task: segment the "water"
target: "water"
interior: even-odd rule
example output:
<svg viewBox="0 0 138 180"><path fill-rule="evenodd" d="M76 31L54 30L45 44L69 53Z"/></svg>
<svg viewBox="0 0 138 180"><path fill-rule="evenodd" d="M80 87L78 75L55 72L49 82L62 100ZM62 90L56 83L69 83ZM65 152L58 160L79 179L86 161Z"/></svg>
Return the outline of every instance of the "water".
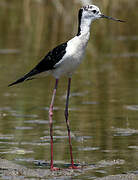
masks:
<svg viewBox="0 0 138 180"><path fill-rule="evenodd" d="M109 7L112 16L127 19L129 14L129 18L128 23L124 24L103 20L97 21L92 28L91 38L87 49L87 53L84 61L72 78L72 83L69 110L69 116L72 135L72 139L73 151L75 162L84 168L74 172L66 171L60 174L61 179L64 179L66 174L74 179L93 179L103 177L110 175L116 175L126 173L130 173L137 174L138 168L138 86L138 35L136 31L137 25L136 21L137 15L132 7L131 11L126 1L124 4L126 11L121 13L120 9L112 4ZM48 110L54 85L54 79L50 77L29 81L14 87L8 88L7 85L30 70L45 54L51 48L73 36L76 31L77 25L76 13L80 5L72 3L73 8L70 8L71 4L60 1L63 9L57 9L51 1L36 1L31 0L21 2L16 0L12 3L8 1L1 0L0 5L1 9L0 16L0 22L1 26L0 31L1 38L0 43L0 70L1 68L0 85L0 157L13 163L21 165L33 170L40 169L45 170L49 170L50 154L49 123ZM65 102L67 85L67 80L65 77L60 80L55 102L54 117L54 163L65 170L70 162L68 141L64 115ZM100 7L108 14L107 9L100 3ZM57 177L57 174L53 174L52 178ZM136 6L135 0L133 5Z"/></svg>

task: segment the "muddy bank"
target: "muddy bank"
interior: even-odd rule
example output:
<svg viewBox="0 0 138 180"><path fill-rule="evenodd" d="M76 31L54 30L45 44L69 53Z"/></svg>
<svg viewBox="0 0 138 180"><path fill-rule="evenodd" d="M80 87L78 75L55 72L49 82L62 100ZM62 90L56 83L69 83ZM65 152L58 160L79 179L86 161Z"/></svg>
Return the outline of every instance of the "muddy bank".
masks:
<svg viewBox="0 0 138 180"><path fill-rule="evenodd" d="M132 174L127 174L113 175L102 178L96 178L96 180L138 180L138 174L136 174L130 173Z"/></svg>
<svg viewBox="0 0 138 180"><path fill-rule="evenodd" d="M69 177L80 177L83 173L83 175L89 171L92 170L96 169L100 166L98 165L85 165L83 166L79 169L75 170L67 169L65 168L58 171L51 172L49 169L39 169L41 168L31 169L27 168L24 166L15 164L10 161L4 159L0 159L0 175L2 178L3 179L16 179L23 178L21 179L31 178L36 179L34 178L45 179L54 178L58 178L58 177L63 179ZM138 178L138 174L132 173L128 174L125 174L113 175L102 178L95 178L98 180L137 180Z"/></svg>

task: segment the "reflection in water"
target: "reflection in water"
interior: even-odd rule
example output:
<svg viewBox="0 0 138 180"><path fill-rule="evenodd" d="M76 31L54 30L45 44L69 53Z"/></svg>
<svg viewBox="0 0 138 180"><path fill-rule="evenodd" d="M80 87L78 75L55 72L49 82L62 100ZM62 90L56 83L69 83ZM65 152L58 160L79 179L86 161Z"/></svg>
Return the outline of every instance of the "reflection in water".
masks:
<svg viewBox="0 0 138 180"><path fill-rule="evenodd" d="M126 0L118 1L106 1L96 1L105 14L119 18L126 19L128 23L120 24L103 20L94 23L93 30L88 46L85 60L74 75L72 83L70 106L70 119L72 132L75 162L82 164L91 164L97 168L91 168L81 176L81 180L90 177L101 177L113 174L127 173L131 171L136 172L138 165L138 144L137 140L138 134L138 123L137 119L138 115L138 97L137 93L138 85L138 68L137 64L138 56L138 50L137 17L136 9L137 1L130 2ZM8 84L28 71L45 55L47 51L54 47L58 44L72 37L76 33L77 27L77 12L80 7L79 3L74 3L74 1L60 1L59 5L50 0L47 1L43 0L39 1L35 0L21 1L15 0L11 2L7 0L0 0L0 21L1 25L0 32L0 67L1 71L0 98L0 153L3 158L23 164L27 167L36 168L35 161L49 163L50 156L49 151L49 131L48 108L52 93L51 90L54 86L52 77L47 77L42 79L34 80L12 88L7 88ZM55 103L54 116L54 158L61 166L69 162L68 149L68 142L64 116L64 112L66 89L66 77L60 80ZM113 165L113 161L118 163Z"/></svg>

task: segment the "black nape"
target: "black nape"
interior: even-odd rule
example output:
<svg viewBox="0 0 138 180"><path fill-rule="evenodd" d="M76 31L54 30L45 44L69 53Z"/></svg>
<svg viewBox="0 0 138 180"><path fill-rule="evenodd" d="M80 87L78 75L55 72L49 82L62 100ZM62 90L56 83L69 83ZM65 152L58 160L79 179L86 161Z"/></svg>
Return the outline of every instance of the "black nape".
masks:
<svg viewBox="0 0 138 180"><path fill-rule="evenodd" d="M81 33L81 26L80 28L81 24L81 20L83 11L82 7L79 11L78 16L78 31L77 35L78 37Z"/></svg>

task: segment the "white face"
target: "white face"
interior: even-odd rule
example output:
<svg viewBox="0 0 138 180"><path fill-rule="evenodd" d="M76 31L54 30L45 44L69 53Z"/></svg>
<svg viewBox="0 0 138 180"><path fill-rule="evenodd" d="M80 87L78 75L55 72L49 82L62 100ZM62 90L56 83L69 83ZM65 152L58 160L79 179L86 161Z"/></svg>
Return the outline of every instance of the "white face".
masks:
<svg viewBox="0 0 138 180"><path fill-rule="evenodd" d="M83 13L85 17L90 18L94 20L94 19L98 19L101 18L101 14L100 10L97 6L93 5L86 5L88 6L84 6L83 9Z"/></svg>
<svg viewBox="0 0 138 180"><path fill-rule="evenodd" d="M88 19L95 20L100 18L104 18L120 22L125 22L125 21L118 19L112 17L106 16L100 12L100 10L97 6L93 5L88 5L86 6L85 6L82 8L83 12L83 17Z"/></svg>

